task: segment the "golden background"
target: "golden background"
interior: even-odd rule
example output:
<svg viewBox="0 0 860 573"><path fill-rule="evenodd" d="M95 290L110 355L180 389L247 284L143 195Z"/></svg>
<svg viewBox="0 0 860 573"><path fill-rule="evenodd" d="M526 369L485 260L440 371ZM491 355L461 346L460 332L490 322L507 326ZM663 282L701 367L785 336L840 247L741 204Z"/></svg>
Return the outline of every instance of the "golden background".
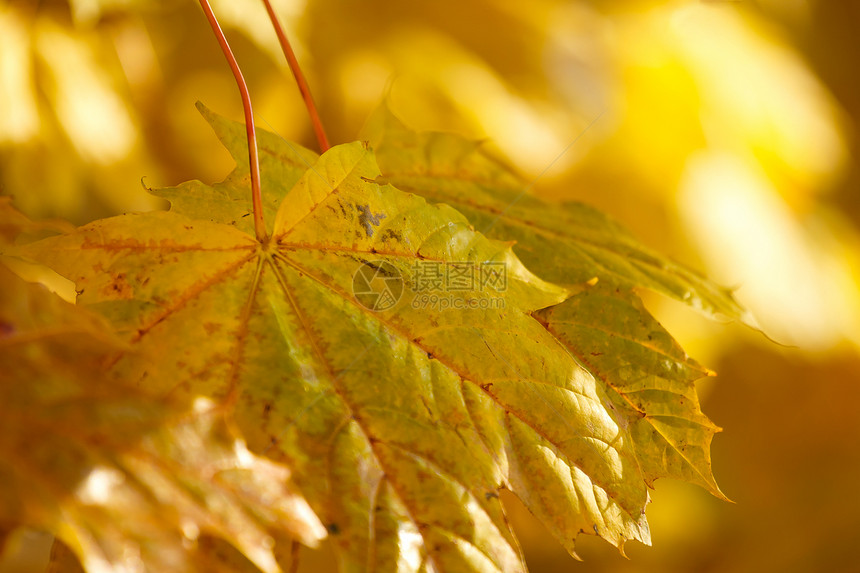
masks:
<svg viewBox="0 0 860 573"><path fill-rule="evenodd" d="M726 430L713 441L714 470L721 487L736 504L723 503L697 488L658 480L649 511L654 547L628 543L626 560L607 544L590 536L579 538L584 563L574 562L513 499L508 506L532 572L757 572L860 571L855 549L860 541L860 178L855 127L860 114L860 3L818 0L678 1L437 0L431 3L387 0L275 0L311 86L330 137L335 144L355 139L368 115L385 97L402 120L416 128L454 131L487 140L530 180L539 178L533 192L554 200L577 199L594 204L629 226L643 241L735 288L773 342L749 328L710 322L689 309L655 295L646 297L650 308L693 356L720 374L700 385L704 412ZM78 224L123 212L165 207L142 187L174 185L186 179L221 180L233 165L193 106L196 100L233 119L243 118L237 89L198 5L192 0L7 0L0 4L0 191L31 217L62 217ZM260 1L212 0L249 82L259 127L316 148L309 122ZM0 571L31 571L32 549L47 541L24 531L0 564ZM307 555L303 570L324 571L333 561L322 555Z"/></svg>

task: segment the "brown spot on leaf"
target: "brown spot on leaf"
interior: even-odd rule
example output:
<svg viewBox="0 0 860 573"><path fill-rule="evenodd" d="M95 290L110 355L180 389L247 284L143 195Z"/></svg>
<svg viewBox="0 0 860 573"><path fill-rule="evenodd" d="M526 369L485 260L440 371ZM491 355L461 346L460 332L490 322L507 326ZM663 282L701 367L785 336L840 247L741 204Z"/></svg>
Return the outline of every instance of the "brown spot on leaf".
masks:
<svg viewBox="0 0 860 573"><path fill-rule="evenodd" d="M219 331L222 325L215 323L211 322L203 323L203 326L207 334L207 335L211 335Z"/></svg>
<svg viewBox="0 0 860 573"><path fill-rule="evenodd" d="M127 300L133 298L134 293L134 289L127 281L125 273L111 273L111 280L109 284L104 287L102 293L106 298L113 299L123 299Z"/></svg>
<svg viewBox="0 0 860 573"><path fill-rule="evenodd" d="M393 229L386 229L381 236L382 241L387 241L396 242L398 243L402 241L402 237L400 233ZM419 255L420 259L424 257L420 257L420 253Z"/></svg>

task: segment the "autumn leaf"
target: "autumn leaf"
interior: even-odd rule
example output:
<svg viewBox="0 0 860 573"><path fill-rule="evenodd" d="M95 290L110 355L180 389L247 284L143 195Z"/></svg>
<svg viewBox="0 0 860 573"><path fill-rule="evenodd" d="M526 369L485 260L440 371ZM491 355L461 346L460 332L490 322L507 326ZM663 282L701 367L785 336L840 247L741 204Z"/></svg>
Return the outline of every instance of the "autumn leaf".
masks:
<svg viewBox="0 0 860 573"><path fill-rule="evenodd" d="M516 241L515 250L529 269L558 284L589 283L590 287L558 306L534 314L604 386L631 437L644 479L650 484L659 477L673 477L700 485L724 499L712 475L709 450L712 437L719 429L700 410L694 381L712 373L690 358L647 311L633 289L646 288L671 296L709 315L754 322L727 289L719 287L701 275L642 246L632 235L605 215L581 203L549 204L528 193L530 186L485 151L481 144L449 133L412 133L383 105L365 128L374 144L385 181L439 203L451 204L490 237Z"/></svg>
<svg viewBox="0 0 860 573"><path fill-rule="evenodd" d="M51 234L62 232L69 232L75 228L71 225L60 220L46 221L33 221L15 209L12 205L12 197L0 196L0 247L9 246L24 238L34 239L38 233Z"/></svg>
<svg viewBox="0 0 860 573"><path fill-rule="evenodd" d="M285 462L294 472L295 483L321 517L339 547L344 570L474 570L523 570L522 560L496 494L499 487L512 489L572 552L577 533L594 531L620 547L628 538L650 542L644 510L648 497L627 432L617 422L604 389L530 313L563 301L571 292L541 281L522 266L506 244L485 240L458 212L372 181L381 176L367 147L357 142L330 149L289 189L275 217L271 243L261 243L238 228L248 201L238 208L244 166L218 191L196 183L158 193L176 201L173 212L130 215L94 222L70 234L36 243L26 250L77 283L80 303L100 310L138 351L118 362L112 374L135 382L157 395L204 395L232 409L252 450ZM502 266L505 284L445 292L451 310L427 304L414 273L428 265ZM403 282L399 302L389 308L368 308L361 288L399 277ZM284 188L270 174L270 162L297 153L295 145L271 138L263 142L263 188ZM210 115L219 135L235 129ZM278 172L289 171L303 159L294 155ZM235 139L226 138L235 158L243 155Z"/></svg>
<svg viewBox="0 0 860 573"><path fill-rule="evenodd" d="M306 503L288 488L289 470L250 453L222 413L202 400L191 411L171 401L155 400L132 388L103 384L104 360L127 349L101 317L63 301L39 285L24 282L0 264L0 359L4 365L0 380L0 523L5 527L24 525L52 531L74 550L88 571L126 570L169 571L194 571L192 546L199 533L220 536L234 544L265 572L278 570L271 549L272 535L291 536L313 545L326 533Z"/></svg>

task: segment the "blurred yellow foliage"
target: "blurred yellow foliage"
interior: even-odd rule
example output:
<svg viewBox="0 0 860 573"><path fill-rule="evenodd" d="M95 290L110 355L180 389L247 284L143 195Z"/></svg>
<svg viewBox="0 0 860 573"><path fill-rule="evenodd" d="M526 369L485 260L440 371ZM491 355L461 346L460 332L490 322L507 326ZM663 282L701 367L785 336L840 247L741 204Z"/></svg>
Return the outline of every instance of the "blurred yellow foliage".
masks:
<svg viewBox="0 0 860 573"><path fill-rule="evenodd" d="M738 380L763 386L760 393L742 392L735 401L754 400L714 417L731 434L756 431L782 445L805 422L790 409L803 395L771 404L766 396L810 387L857 401L860 378L860 234L859 166L852 134L860 109L855 63L860 7L809 0L726 1L466 0L412 3L389 0L285 0L274 3L286 24L334 142L353 140L366 117L384 96L405 122L417 128L451 130L488 138L521 172L538 181L533 191L551 199L583 199L620 219L650 244L694 264L737 291L771 337L798 349L773 351L765 337L705 323L676 305L653 297L650 303L692 353L710 358L708 366L729 365L725 386L738 389ZM221 179L231 163L193 107L195 99L237 119L242 116L235 88L195 1L135 0L11 1L0 7L0 190L32 217L60 216L79 223L123 211L160 208L139 184L175 184L188 178ZM793 538L796 561L843 571L833 539L856 538L860 525L838 498L825 498L814 511L835 516L814 522L789 509L811 489L840 479L812 473L817 467L792 467L757 459L754 485L739 477L726 490L743 503L728 511L700 494L659 482L656 497L673 498L687 525L673 527L669 498L654 523L655 549L629 551L633 561L622 563L610 550L584 550L589 571L765 571L810 570L753 559L748 544L780 542L776 534L747 540L733 533L741 522L817 532ZM214 1L248 78L260 126L313 147L311 130L260 3L255 0ZM815 436L829 442L829 455L847 455L856 471L857 425L838 424L823 412L798 455L816 455ZM720 436L715 442L715 473L741 473L749 455L729 450ZM786 499L766 505L748 497L745 488L767 488L767 480L781 480ZM522 536L535 570L555 570L563 566L533 549L543 546L539 534ZM702 548L718 541L719 552L738 557L720 559ZM514 506L514 520L537 527ZM780 446L772 456L792 456L791 449ZM773 369L753 368L762 359ZM733 399L712 389L727 404Z"/></svg>

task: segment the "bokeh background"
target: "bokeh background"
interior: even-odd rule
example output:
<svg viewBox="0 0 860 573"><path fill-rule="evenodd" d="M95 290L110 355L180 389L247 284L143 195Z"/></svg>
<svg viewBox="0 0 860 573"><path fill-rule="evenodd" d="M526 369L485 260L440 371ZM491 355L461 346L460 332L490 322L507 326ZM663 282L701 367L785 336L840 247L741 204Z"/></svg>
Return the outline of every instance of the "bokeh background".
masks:
<svg viewBox="0 0 860 573"><path fill-rule="evenodd" d="M580 537L582 564L571 559L515 500L507 501L532 572L757 572L860 571L860 353L860 166L855 129L860 115L860 3L825 0L658 1L654 0L433 0L274 0L296 48L333 142L357 139L363 122L384 97L408 125L485 138L529 180L539 178L532 192L553 200L579 199L597 206L629 226L643 241L735 288L769 337L739 325L714 323L677 303L649 294L648 305L692 355L720 374L700 386L704 411L726 430L713 443L714 471L732 504L721 502L693 486L658 480L649 511L654 547L628 543L626 559L598 538ZM31 217L61 217L79 224L121 212L165 208L142 187L172 185L188 179L221 180L233 165L193 106L196 100L235 120L243 117L237 90L196 1L187 0L1 0L0 5L0 191ZM315 148L309 121L258 0L212 0L249 81L259 126ZM32 548L51 541L25 531L0 563L0 571L32 571ZM323 553L306 557L304 569L323 572L334 562Z"/></svg>

